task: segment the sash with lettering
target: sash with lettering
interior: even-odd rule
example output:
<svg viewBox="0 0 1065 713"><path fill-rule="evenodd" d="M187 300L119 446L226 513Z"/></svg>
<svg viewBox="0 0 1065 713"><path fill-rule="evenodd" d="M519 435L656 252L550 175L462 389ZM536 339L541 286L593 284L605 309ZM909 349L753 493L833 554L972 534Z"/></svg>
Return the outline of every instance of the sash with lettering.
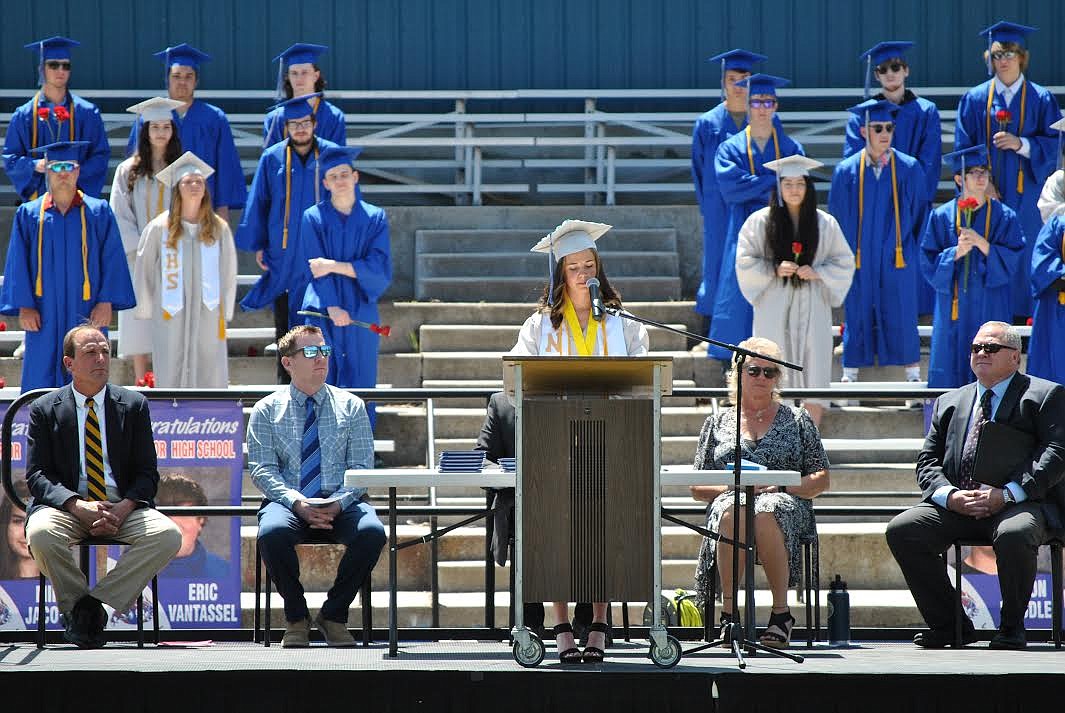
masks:
<svg viewBox="0 0 1065 713"><path fill-rule="evenodd" d="M168 237L168 231L162 231L160 238L163 242L162 249L163 258L160 262L162 275L161 286L161 305L166 319L171 318L182 310L184 305L184 291L183 268L181 257L181 242L174 248L169 248L166 244ZM198 241L201 261L201 301L212 312L220 306L220 245L217 239L211 246ZM194 239L198 236L199 225L190 230L189 224L183 222L184 233L190 233Z"/></svg>
<svg viewBox="0 0 1065 713"><path fill-rule="evenodd" d="M564 317L557 331L551 328L549 315L545 314L541 315L541 326L539 355L546 356L627 356L627 348L624 335L622 319L607 313L601 323L589 318L587 330L582 331L571 303L566 299L563 310Z"/></svg>

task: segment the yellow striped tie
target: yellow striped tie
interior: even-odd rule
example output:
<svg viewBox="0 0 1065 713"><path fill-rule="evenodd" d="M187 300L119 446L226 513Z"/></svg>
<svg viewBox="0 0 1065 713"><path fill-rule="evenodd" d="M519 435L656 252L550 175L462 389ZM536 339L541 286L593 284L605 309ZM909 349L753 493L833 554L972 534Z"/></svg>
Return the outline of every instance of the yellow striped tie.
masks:
<svg viewBox="0 0 1065 713"><path fill-rule="evenodd" d="M86 399L87 413L85 427L85 463L88 500L106 500L106 488L104 474L102 444L98 419L95 409L94 399Z"/></svg>

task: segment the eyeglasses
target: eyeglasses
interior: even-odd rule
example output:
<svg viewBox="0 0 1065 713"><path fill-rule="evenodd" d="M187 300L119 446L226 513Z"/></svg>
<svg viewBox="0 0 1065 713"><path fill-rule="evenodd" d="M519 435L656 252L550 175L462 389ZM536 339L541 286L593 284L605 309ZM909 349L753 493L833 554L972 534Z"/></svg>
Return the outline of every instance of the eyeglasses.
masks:
<svg viewBox="0 0 1065 713"><path fill-rule="evenodd" d="M1011 346L994 343L973 343L971 346L971 351L974 355L978 354L982 351L988 354L995 354L1004 349L1014 351L1017 349Z"/></svg>
<svg viewBox="0 0 1065 713"><path fill-rule="evenodd" d="M70 61L64 61L50 60L45 63L46 67L53 70L57 70L70 71L72 66Z"/></svg>
<svg viewBox="0 0 1065 713"><path fill-rule="evenodd" d="M972 176L976 178L986 178L990 176L990 172L987 168L981 167L967 169L965 173L968 176Z"/></svg>
<svg viewBox="0 0 1065 713"><path fill-rule="evenodd" d="M329 358L333 350L333 348L329 345L313 345L309 346L305 346L297 350L302 352L303 356L309 359L316 359L319 353L320 353L322 357Z"/></svg>
<svg viewBox="0 0 1065 713"><path fill-rule="evenodd" d="M875 68L876 73L880 75L886 74L889 72L898 73L907 66L900 62L892 62L879 65Z"/></svg>
<svg viewBox="0 0 1065 713"><path fill-rule="evenodd" d="M870 123L868 126L874 133L879 134L886 131L889 134L893 133L894 127L893 123L887 122L889 123Z"/></svg>
<svg viewBox="0 0 1065 713"><path fill-rule="evenodd" d="M745 370L748 375L756 378L763 375L768 379L775 379L780 372L780 369L776 367L772 367L768 366L764 367L756 366L747 366Z"/></svg>
<svg viewBox="0 0 1065 713"><path fill-rule="evenodd" d="M290 121L286 122L287 128L291 131L313 129L313 120L309 119L304 119L306 120Z"/></svg>
<svg viewBox="0 0 1065 713"><path fill-rule="evenodd" d="M47 169L54 173L66 173L75 171L78 167L78 163L71 161L57 161L47 165Z"/></svg>
<svg viewBox="0 0 1065 713"><path fill-rule="evenodd" d="M1010 60L1016 58L1018 55L1018 53L1014 51L996 51L991 53L991 58L995 61Z"/></svg>
<svg viewBox="0 0 1065 713"><path fill-rule="evenodd" d="M773 108L777 105L777 101L774 99L768 99L762 100L752 99L749 103L750 108L758 108L769 109Z"/></svg>

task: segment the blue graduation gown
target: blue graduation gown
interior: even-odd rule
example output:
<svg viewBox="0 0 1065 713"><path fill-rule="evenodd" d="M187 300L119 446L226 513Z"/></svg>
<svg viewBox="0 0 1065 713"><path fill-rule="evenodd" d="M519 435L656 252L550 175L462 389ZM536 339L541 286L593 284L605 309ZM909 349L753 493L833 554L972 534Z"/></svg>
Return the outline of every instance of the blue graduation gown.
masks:
<svg viewBox="0 0 1065 713"><path fill-rule="evenodd" d="M942 132L940 116L936 105L906 89L902 103L898 105L892 142L894 148L917 159L924 175L924 199L928 211L936 198L937 186L941 173L942 147ZM847 125L843 154L844 158L860 152L866 145L860 131L864 119L852 113ZM919 315L932 314L935 302L935 293L927 282L922 279L917 281ZM886 98L879 92L874 98L879 99Z"/></svg>
<svg viewBox="0 0 1065 713"><path fill-rule="evenodd" d="M319 256L353 264L357 276L355 279L334 274L311 280L303 303L306 308L325 313L331 305L345 309L353 319L371 323L379 322L378 300L390 284L392 277L392 265L388 221L384 210L358 200L351 214L345 217L335 209L330 200L324 200L304 212L299 241L305 261ZM336 327L331 320L307 317L306 323L321 326L326 342L335 349L330 360L327 383L344 388L356 387L373 388L376 383L379 336L368 329L356 326Z"/></svg>
<svg viewBox="0 0 1065 713"><path fill-rule="evenodd" d="M85 320L98 302L110 302L115 311L135 306L135 298L120 233L110 207L105 200L84 197L88 276L90 289L88 300L83 300L83 273L81 239L81 207L73 204L64 216L54 206L45 210L41 260L42 296L35 296L35 283L38 272L38 226L43 202L52 198L47 193L40 198L20 206L15 213L4 272L5 279L0 296L0 314L17 315L20 308L36 308L41 314L41 331L25 333L25 356L22 367L21 388L23 392L36 388L58 387L70 382L70 377L62 364L62 340L67 331Z"/></svg>
<svg viewBox="0 0 1065 713"><path fill-rule="evenodd" d="M206 180L213 205L216 209L222 207L234 209L243 208L247 197L247 186L229 122L224 112L216 106L195 99L182 119L176 111L172 113L172 119L178 127L183 151L190 151L214 169L215 173ZM139 118L132 127L127 145L127 156L134 154L141 122Z"/></svg>
<svg viewBox="0 0 1065 713"><path fill-rule="evenodd" d="M998 201L989 201L973 213L971 228L979 234L984 234L989 204L991 212L990 234L985 236L991 244L988 256L975 248L969 252L969 272L966 290L965 259L955 260L957 241L956 222L957 198L931 211L921 242L921 268L925 279L935 290L937 299L934 316L928 386L939 388L956 388L975 380L970 365L970 346L982 323L993 320L1009 322L1012 316L1009 300L1011 287L1023 255L1024 242L1015 212ZM955 289L958 299L957 320L951 318ZM960 225L966 225L963 214Z"/></svg>
<svg viewBox="0 0 1065 713"><path fill-rule="evenodd" d="M1028 159L1013 151L996 149L992 142L989 147L994 182L1002 197L1002 201L1017 213L1026 244L1025 255L1011 292L1013 315L1026 316L1032 314L1033 303L1029 288L1029 275L1033 243L1042 228L1042 219L1036 204L1043 184L1056 167L1058 134L1048 127L1061 117L1057 99L1044 88L1026 79L1027 89L1024 111L1024 126L1020 127L1022 89L1018 89L1007 107L1002 100L1001 83L993 78L968 91L960 100L955 129L955 151L983 143L988 146L987 119L987 101L991 82L995 81L995 93L991 109L990 126L991 135L1000 131L994 114L1005 108L1012 115L1005 131L1028 139L1031 154ZM1018 191L1018 171L1023 172L1023 192Z"/></svg>
<svg viewBox="0 0 1065 713"><path fill-rule="evenodd" d="M3 163L6 172L23 202L31 200L47 191L44 173L35 172L35 166L41 156L31 155L31 149L60 141L70 141L71 121L65 121L61 128L52 114L47 121L33 116L33 98L18 107L13 114L4 140ZM90 142L80 166L78 187L88 196L99 197L107 176L110 147L99 109L93 104L69 92L64 107L73 114L74 140ZM42 92L37 106L54 109L54 105L47 101ZM37 141L33 143L33 125L31 121L37 122Z"/></svg>
<svg viewBox="0 0 1065 713"><path fill-rule="evenodd" d="M745 220L757 210L766 206L775 183L775 174L763 165L778 158L773 139L767 141L762 151L752 139L751 148L755 171L751 174L747 151L746 132L740 132L722 142L715 155L715 177L727 211L727 229L724 242L709 337L718 341L735 344L751 336L753 311L739 288L735 265L738 234ZM777 129L780 146L779 154L780 158L803 153L802 146ZM730 360L733 353L710 344L707 357L722 360Z"/></svg>
<svg viewBox="0 0 1065 713"><path fill-rule="evenodd" d="M346 145L346 127L344 113L336 106L323 99L316 108L315 115L316 122L315 135L341 146ZM283 107L277 107L266 114L263 126L264 148L270 147L285 139L287 135L284 124L283 113Z"/></svg>
<svg viewBox="0 0 1065 713"><path fill-rule="evenodd" d="M299 236L304 212L321 200L327 200L330 195L322 184L322 175L317 169L317 153L337 144L320 138L304 163L294 150L291 156L291 176L287 243L284 238L286 198L286 153L290 142L286 139L265 150L260 158L240 224L235 235L236 247L248 251L264 250L264 261L269 267L240 303L242 310L252 311L272 306L277 297L287 291L289 300L289 327L304 323L304 319L296 314L302 307L305 288L312 276L305 261L300 259Z"/></svg>
<svg viewBox="0 0 1065 713"><path fill-rule="evenodd" d="M1033 249L1031 268L1031 290L1035 301L1026 372L1059 383L1065 383L1065 351L1062 347L1061 335L1065 334L1065 306L1059 302L1059 291L1052 285L1057 279L1065 277L1065 261L1062 256L1065 237L1065 216L1058 215L1052 217L1044 226L1038 236Z"/></svg>
<svg viewBox="0 0 1065 713"><path fill-rule="evenodd" d="M924 174L914 158L894 149L895 153L902 251L905 268L896 268L896 227L890 164L884 167L878 180L872 167L860 165L861 152L839 162L834 173L829 196L829 211L837 220L852 250L856 252L856 268L852 284L844 303L845 319L843 365L847 367L869 367L876 361L881 365L908 365L920 360L920 348L917 327L917 281L920 277L918 245L926 214L922 188ZM860 250L858 255L859 197L859 170L865 170L865 191Z"/></svg>

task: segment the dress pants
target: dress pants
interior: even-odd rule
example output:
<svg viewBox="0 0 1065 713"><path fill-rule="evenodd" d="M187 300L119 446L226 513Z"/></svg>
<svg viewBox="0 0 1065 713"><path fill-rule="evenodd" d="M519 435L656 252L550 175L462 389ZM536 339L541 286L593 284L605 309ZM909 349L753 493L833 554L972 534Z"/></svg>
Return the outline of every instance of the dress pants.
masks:
<svg viewBox="0 0 1065 713"><path fill-rule="evenodd" d="M1002 598L1000 626L1007 630L1022 627L1036 575L1038 547L1044 538L1046 523L1041 504L1027 501L1014 505L1008 505L990 518L976 519L924 502L898 515L889 523L886 533L888 544L903 573L923 618L931 629L953 631L956 595L940 556L958 539L986 540L993 545L998 565L998 575Z"/></svg>
<svg viewBox="0 0 1065 713"><path fill-rule="evenodd" d="M333 529L315 532L332 536L338 544L344 545L346 549L339 563L336 577L321 611L323 618L333 622L346 623L348 619L348 610L357 593L376 563L386 539L384 527L370 504L366 502L357 502L344 509L333 521ZM259 526L258 541L260 552L278 592L283 598L286 621L293 622L309 618L304 589L299 580L299 562L295 547L306 540L311 527L281 503L269 502L260 509L258 515Z"/></svg>
<svg viewBox="0 0 1065 713"><path fill-rule="evenodd" d="M80 598L87 593L121 612L127 611L150 581L177 553L181 545L181 533L171 519L152 508L142 507L132 511L113 538L128 543L115 568L102 577L91 591L70 549L74 543L89 536L88 528L71 514L51 507L42 507L33 512L26 524L27 540L39 568L52 583L60 611L69 613Z"/></svg>

